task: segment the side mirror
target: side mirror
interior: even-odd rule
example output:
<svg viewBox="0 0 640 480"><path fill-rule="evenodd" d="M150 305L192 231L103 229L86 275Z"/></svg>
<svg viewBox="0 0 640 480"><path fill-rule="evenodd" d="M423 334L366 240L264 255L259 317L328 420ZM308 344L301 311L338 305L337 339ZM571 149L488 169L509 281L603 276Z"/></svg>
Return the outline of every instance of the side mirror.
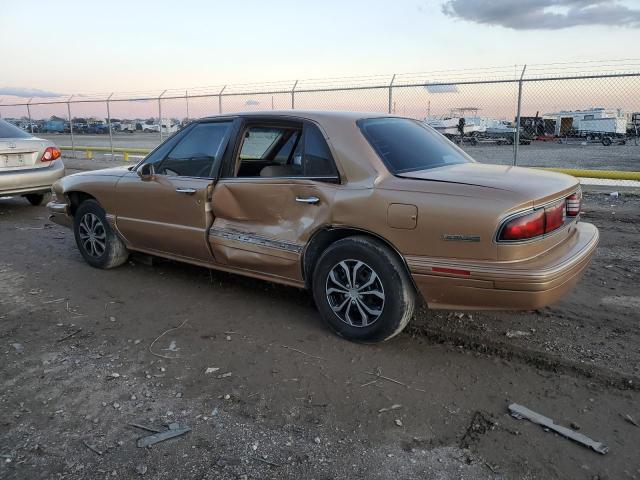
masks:
<svg viewBox="0 0 640 480"><path fill-rule="evenodd" d="M152 163L144 163L137 171L138 174L142 180L151 180L155 175L156 174L154 166Z"/></svg>

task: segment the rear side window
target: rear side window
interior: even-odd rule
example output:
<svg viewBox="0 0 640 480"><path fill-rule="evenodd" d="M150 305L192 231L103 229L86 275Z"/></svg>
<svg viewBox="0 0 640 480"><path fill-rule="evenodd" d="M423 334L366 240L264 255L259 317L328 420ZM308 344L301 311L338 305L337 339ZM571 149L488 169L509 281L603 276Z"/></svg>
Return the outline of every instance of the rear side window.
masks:
<svg viewBox="0 0 640 480"><path fill-rule="evenodd" d="M332 155L324 138L317 126L311 123L307 123L305 128L304 139L304 145L302 162L303 168L303 175L307 177L337 177L338 175Z"/></svg>
<svg viewBox="0 0 640 480"><path fill-rule="evenodd" d="M410 119L390 117L359 120L358 124L365 137L383 161L392 174L397 174L449 165L474 162L470 157L439 133L416 121Z"/></svg>
<svg viewBox="0 0 640 480"><path fill-rule="evenodd" d="M251 160L261 160L271 152L285 134L286 130L275 128L254 127L247 130L242 146L240 157L240 161Z"/></svg>
<svg viewBox="0 0 640 480"><path fill-rule="evenodd" d="M12 139L23 138L30 138L31 136L30 134L24 131L12 124L4 120L0 119L0 138L8 138Z"/></svg>

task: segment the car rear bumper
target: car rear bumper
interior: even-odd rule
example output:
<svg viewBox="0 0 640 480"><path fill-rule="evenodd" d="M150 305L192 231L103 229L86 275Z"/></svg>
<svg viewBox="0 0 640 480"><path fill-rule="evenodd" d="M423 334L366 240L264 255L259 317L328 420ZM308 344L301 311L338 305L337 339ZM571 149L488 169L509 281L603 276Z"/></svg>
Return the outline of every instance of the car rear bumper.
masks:
<svg viewBox="0 0 640 480"><path fill-rule="evenodd" d="M540 308L558 301L577 283L587 266L598 244L599 236L597 228L591 224L579 222L576 226L571 236L565 241L539 257L517 262L477 262L435 259L420 257L407 257L407 262L416 285L430 308L436 309L469 310L523 310ZM434 272L434 268L441 271Z"/></svg>
<svg viewBox="0 0 640 480"><path fill-rule="evenodd" d="M44 193L49 192L53 183L57 180L65 175L65 168L62 160L59 159L54 161L47 167L34 168L4 172L0 172L0 195L14 195L32 193Z"/></svg>

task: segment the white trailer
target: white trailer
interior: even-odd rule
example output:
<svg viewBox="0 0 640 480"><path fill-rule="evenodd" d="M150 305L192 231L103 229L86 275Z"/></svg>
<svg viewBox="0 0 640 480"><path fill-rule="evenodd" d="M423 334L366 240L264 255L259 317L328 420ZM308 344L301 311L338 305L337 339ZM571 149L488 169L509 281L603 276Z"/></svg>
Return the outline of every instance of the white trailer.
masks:
<svg viewBox="0 0 640 480"><path fill-rule="evenodd" d="M610 117L608 118L604 118L582 119L579 123L578 129L576 130L582 134L587 133L604 133L612 135L626 135L627 120L623 117Z"/></svg>

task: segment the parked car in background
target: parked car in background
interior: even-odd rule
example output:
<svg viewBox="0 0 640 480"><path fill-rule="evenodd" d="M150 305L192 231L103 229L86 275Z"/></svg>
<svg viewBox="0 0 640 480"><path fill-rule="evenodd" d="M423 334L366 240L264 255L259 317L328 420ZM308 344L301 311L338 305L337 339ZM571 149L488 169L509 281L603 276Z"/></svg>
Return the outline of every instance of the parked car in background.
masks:
<svg viewBox="0 0 640 480"><path fill-rule="evenodd" d="M90 123L87 129L87 133L92 134L108 134L109 132L109 128L107 124L105 123Z"/></svg>
<svg viewBox="0 0 640 480"><path fill-rule="evenodd" d="M52 119L50 120L44 121L40 130L43 133L64 133L69 132L69 124L66 120L58 119Z"/></svg>
<svg viewBox="0 0 640 480"><path fill-rule="evenodd" d="M579 221L581 195L578 180L568 175L517 167L479 164L432 128L412 119L376 114L290 111L229 115L197 120L168 139L135 166L79 173L62 179L53 186L55 197L49 205L52 221L72 227L78 248L89 265L105 269L124 264L130 251L138 251L312 290L321 317L339 335L358 341L380 341L394 336L406 326L421 295L431 309L536 309L563 297L580 278L597 246L599 233L593 225Z"/></svg>
<svg viewBox="0 0 640 480"><path fill-rule="evenodd" d="M146 122L139 125L141 125L141 130L148 133L155 132L160 132L160 126L159 124L147 123Z"/></svg>
<svg viewBox="0 0 640 480"><path fill-rule="evenodd" d="M64 176L65 170L61 157L61 152L51 141L38 138L5 121L0 118L0 196L15 195L22 195L33 205L40 205L55 181Z"/></svg>
<svg viewBox="0 0 640 480"><path fill-rule="evenodd" d="M126 121L122 121L119 126L119 131L123 132L132 133L136 130L136 126L135 123Z"/></svg>
<svg viewBox="0 0 640 480"><path fill-rule="evenodd" d="M81 119L79 120L74 119L72 123L73 125L73 129L74 133L87 133L88 131L89 126L86 120Z"/></svg>

